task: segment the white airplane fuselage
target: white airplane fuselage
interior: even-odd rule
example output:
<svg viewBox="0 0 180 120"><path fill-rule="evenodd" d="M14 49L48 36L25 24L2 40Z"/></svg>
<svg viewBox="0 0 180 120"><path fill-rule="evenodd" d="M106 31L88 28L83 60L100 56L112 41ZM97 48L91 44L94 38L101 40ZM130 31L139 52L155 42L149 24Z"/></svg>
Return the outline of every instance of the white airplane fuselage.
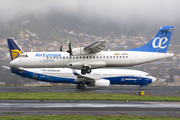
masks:
<svg viewBox="0 0 180 120"><path fill-rule="evenodd" d="M110 67L125 67L132 66L145 63L154 61L174 56L174 54L172 53L166 53L150 52L130 51L101 51L101 52L94 54L83 55L77 56L72 56L70 57L69 53L65 52L27 52L22 54L17 58L10 63L11 65L19 67L30 68L53 68L66 67L70 64L72 63L73 68L77 69L81 69L82 68L78 68L82 66L81 64L86 65L86 64L90 65L93 70L93 68Z"/></svg>
<svg viewBox="0 0 180 120"><path fill-rule="evenodd" d="M23 68L18 70L17 68L11 68L12 73L14 73L23 77L27 77L29 78L38 80L46 82L61 83L70 83L79 84L82 82L89 84L91 84L95 82L95 81L106 80L110 81L110 84L119 84L138 85L143 85L151 83L157 81L157 79L145 72L137 70L121 69L97 69L93 70L90 74L82 75L80 70L77 70L76 73L82 76L79 78L75 75L74 74L72 69L66 68Z"/></svg>

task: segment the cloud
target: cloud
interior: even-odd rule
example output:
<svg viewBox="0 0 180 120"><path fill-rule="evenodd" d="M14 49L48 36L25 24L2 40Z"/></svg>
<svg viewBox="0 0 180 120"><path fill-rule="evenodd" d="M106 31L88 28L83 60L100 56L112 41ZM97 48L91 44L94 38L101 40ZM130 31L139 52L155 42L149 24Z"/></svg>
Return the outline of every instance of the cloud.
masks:
<svg viewBox="0 0 180 120"><path fill-rule="evenodd" d="M132 25L135 24L145 23L150 25L155 24L163 24L171 25L175 23L179 22L180 18L179 13L179 7L180 1L176 0L120 0L50 0L0 0L1 4L0 5L0 15L1 15L0 19L4 21L8 21L28 14L30 13L38 17L42 15L51 13L54 9L55 10L63 14L65 14L71 16L77 16L80 18L79 19L103 21L108 22L123 23Z"/></svg>

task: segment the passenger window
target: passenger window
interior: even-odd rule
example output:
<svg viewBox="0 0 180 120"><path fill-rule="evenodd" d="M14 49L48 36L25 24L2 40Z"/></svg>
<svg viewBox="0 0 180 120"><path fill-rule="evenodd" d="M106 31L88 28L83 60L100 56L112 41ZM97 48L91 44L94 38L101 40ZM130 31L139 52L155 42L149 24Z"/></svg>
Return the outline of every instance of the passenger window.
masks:
<svg viewBox="0 0 180 120"><path fill-rule="evenodd" d="M128 56L125 57L128 58Z"/></svg>
<svg viewBox="0 0 180 120"><path fill-rule="evenodd" d="M109 58L109 56L106 57Z"/></svg>
<svg viewBox="0 0 180 120"><path fill-rule="evenodd" d="M68 59L68 56L65 58Z"/></svg>
<svg viewBox="0 0 180 120"><path fill-rule="evenodd" d="M75 58L78 59L78 56Z"/></svg>
<svg viewBox="0 0 180 120"><path fill-rule="evenodd" d="M75 59L75 57L72 58Z"/></svg>
<svg viewBox="0 0 180 120"><path fill-rule="evenodd" d="M125 58L125 56L122 57Z"/></svg>
<svg viewBox="0 0 180 120"><path fill-rule="evenodd" d="M115 57L118 58L118 56Z"/></svg>
<svg viewBox="0 0 180 120"><path fill-rule="evenodd" d="M92 57L95 58L95 56Z"/></svg>
<svg viewBox="0 0 180 120"><path fill-rule="evenodd" d="M112 57L115 58L115 56Z"/></svg>
<svg viewBox="0 0 180 120"><path fill-rule="evenodd" d="M121 56L120 57L121 59Z"/></svg>
<svg viewBox="0 0 180 120"><path fill-rule="evenodd" d="M85 57L88 59L88 56Z"/></svg>
<svg viewBox="0 0 180 120"><path fill-rule="evenodd" d="M112 58L112 56L109 57Z"/></svg>
<svg viewBox="0 0 180 120"><path fill-rule="evenodd" d="M81 55L79 58L81 59Z"/></svg>
<svg viewBox="0 0 180 120"><path fill-rule="evenodd" d="M48 55L47 58L48 60Z"/></svg>
<svg viewBox="0 0 180 120"><path fill-rule="evenodd" d="M99 57L102 58L102 56Z"/></svg>
<svg viewBox="0 0 180 120"><path fill-rule="evenodd" d="M105 56L102 57L105 58Z"/></svg>
<svg viewBox="0 0 180 120"><path fill-rule="evenodd" d="M98 58L98 57L99 56L95 57Z"/></svg>
<svg viewBox="0 0 180 120"><path fill-rule="evenodd" d="M90 58L92 57L90 56L89 56Z"/></svg>
<svg viewBox="0 0 180 120"><path fill-rule="evenodd" d="M62 58L65 59L65 57Z"/></svg>
<svg viewBox="0 0 180 120"><path fill-rule="evenodd" d="M83 59L85 59L85 56L83 56Z"/></svg>

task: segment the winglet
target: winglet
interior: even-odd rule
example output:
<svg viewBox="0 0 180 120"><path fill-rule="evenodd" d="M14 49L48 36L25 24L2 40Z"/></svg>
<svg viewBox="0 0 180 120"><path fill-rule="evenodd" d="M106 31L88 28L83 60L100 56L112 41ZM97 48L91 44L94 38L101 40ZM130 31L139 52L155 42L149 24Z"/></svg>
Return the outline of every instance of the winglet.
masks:
<svg viewBox="0 0 180 120"><path fill-rule="evenodd" d="M77 71L74 69L72 70L74 75L78 76L79 75Z"/></svg>

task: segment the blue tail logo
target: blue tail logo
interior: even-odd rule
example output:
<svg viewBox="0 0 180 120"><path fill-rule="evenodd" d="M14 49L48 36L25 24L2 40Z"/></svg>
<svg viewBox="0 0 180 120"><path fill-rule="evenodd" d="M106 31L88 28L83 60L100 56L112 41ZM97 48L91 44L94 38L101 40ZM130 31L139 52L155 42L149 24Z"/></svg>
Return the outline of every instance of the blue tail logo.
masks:
<svg viewBox="0 0 180 120"><path fill-rule="evenodd" d="M158 48L158 47L160 48L163 49L167 47L167 45L164 45L168 41L168 38L167 37L163 37L164 38L156 37L153 41L152 43L153 48ZM159 40L159 42L157 40ZM163 44L162 41L163 41ZM157 43L158 43L158 44ZM157 45L156 45L157 44Z"/></svg>
<svg viewBox="0 0 180 120"><path fill-rule="evenodd" d="M168 49L169 44L173 30L174 30L174 27L172 26L164 26L160 28L157 34L153 39L143 46L138 48L127 50L125 51L136 51L149 52L153 52L166 53Z"/></svg>
<svg viewBox="0 0 180 120"><path fill-rule="evenodd" d="M17 57L23 53L23 49L22 51L21 49L18 45L14 40L13 38L8 38L7 41L9 47L10 57L11 55L11 60L13 60L17 58Z"/></svg>

